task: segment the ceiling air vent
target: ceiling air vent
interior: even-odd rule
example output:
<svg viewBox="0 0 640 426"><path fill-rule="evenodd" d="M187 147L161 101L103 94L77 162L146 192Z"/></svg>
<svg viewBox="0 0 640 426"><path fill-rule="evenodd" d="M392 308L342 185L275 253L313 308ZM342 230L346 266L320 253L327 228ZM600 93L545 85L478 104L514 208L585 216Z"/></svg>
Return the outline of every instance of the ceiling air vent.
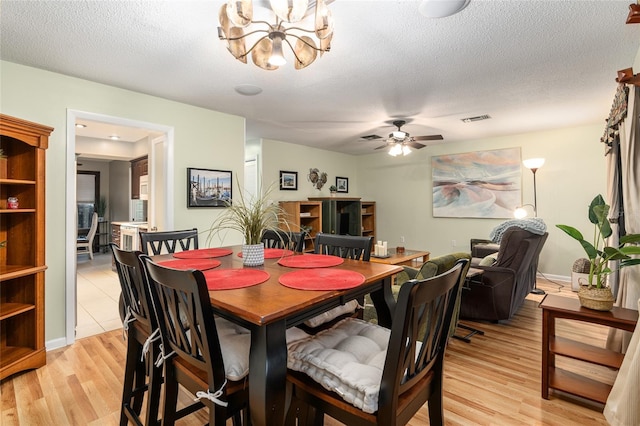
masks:
<svg viewBox="0 0 640 426"><path fill-rule="evenodd" d="M492 118L488 115L479 115L481 116L469 117L461 119L461 121L467 123L485 120Z"/></svg>
<svg viewBox="0 0 640 426"><path fill-rule="evenodd" d="M381 139L382 137L378 135L369 135L365 136L362 136L361 139L370 140L372 140Z"/></svg>

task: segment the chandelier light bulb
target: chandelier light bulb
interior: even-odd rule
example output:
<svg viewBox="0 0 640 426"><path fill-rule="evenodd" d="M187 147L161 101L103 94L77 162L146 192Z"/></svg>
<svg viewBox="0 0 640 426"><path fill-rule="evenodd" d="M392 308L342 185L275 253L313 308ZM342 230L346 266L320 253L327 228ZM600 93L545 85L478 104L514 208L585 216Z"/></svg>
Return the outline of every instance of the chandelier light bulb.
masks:
<svg viewBox="0 0 640 426"><path fill-rule="evenodd" d="M269 59L269 64L273 66L281 66L286 64L286 60L283 53L282 46L282 42L284 38L284 34L280 32L273 32L268 36L272 41L272 51L271 55Z"/></svg>

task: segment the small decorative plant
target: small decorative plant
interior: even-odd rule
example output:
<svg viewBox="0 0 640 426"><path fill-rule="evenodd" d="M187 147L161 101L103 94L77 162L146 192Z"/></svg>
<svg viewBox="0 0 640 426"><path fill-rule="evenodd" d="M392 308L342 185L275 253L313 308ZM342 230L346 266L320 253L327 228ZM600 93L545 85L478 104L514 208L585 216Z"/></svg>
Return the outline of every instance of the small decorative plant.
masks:
<svg viewBox="0 0 640 426"><path fill-rule="evenodd" d="M332 192L332 193L337 191L337 187L335 185L331 185L329 188L330 192Z"/></svg>
<svg viewBox="0 0 640 426"><path fill-rule="evenodd" d="M632 258L633 255L640 255L640 234L628 234L620 238L618 247L606 246L606 239L612 235L612 230L607 216L610 208L606 203L601 195L597 195L592 201L588 210L588 218L594 225L594 229L592 242L585 240L581 232L575 228L567 225L555 225L560 229L579 242L585 251L590 264L588 284L597 288L602 288L606 286L605 277L613 271L608 266L609 261L619 260L619 268L635 265L640 265L640 258Z"/></svg>
<svg viewBox="0 0 640 426"><path fill-rule="evenodd" d="M96 213L97 211L99 217L105 217L105 215L107 208L107 200L105 196L100 196L98 200L96 201L95 205Z"/></svg>

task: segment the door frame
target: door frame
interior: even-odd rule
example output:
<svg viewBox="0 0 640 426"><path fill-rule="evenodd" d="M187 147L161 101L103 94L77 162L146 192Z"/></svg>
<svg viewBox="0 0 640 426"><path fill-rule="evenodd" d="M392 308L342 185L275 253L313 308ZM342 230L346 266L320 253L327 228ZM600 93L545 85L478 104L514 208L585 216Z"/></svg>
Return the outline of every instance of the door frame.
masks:
<svg viewBox="0 0 640 426"><path fill-rule="evenodd" d="M66 345L74 344L75 337L77 301L76 288L77 284L76 245L77 233L76 196L76 158L75 154L76 140L76 120L83 119L130 127L142 128L164 133L163 153L165 162L163 183L167 189L162 207L165 211L166 223L169 229L173 228L174 214L173 208L174 202L174 164L173 160L174 146L174 128L169 126L78 110L67 109L66 174L65 227L66 245L65 278L66 276L65 314L66 322L65 329ZM149 149L149 155L153 155L153 150Z"/></svg>

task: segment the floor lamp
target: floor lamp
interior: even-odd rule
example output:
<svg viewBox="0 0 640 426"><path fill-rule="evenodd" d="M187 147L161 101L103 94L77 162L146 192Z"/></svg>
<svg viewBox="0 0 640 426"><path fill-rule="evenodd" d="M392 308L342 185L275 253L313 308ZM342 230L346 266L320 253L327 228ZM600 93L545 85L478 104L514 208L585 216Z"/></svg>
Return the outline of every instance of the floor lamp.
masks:
<svg viewBox="0 0 640 426"><path fill-rule="evenodd" d="M545 159L543 158L533 158L531 159L527 159L523 161L524 166L532 171L533 175L533 183L534 201L533 208L534 212L534 216L537 217L537 198L536 177L536 173L539 168L543 166ZM530 293L541 295L545 294L545 291L537 288L537 284L534 280L534 287Z"/></svg>

